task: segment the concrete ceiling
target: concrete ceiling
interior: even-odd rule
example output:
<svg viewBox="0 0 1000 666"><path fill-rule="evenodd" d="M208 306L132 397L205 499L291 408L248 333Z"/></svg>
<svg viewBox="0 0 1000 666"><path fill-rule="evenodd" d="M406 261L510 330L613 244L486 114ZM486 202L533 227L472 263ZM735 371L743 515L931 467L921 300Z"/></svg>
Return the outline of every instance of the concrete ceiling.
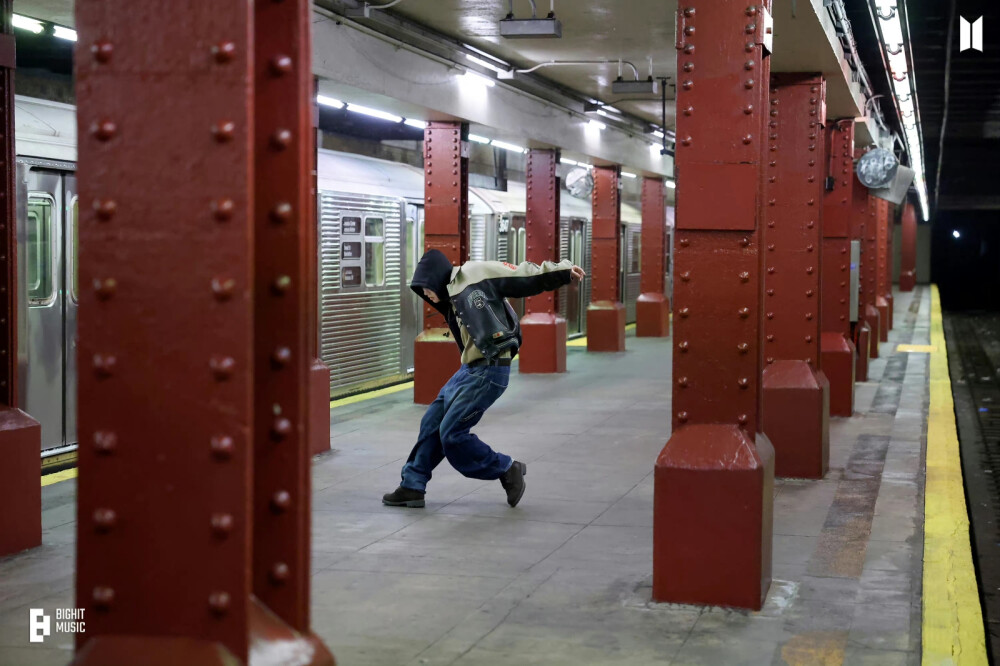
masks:
<svg viewBox="0 0 1000 666"><path fill-rule="evenodd" d="M15 0L13 6L14 12L23 15L71 27L75 26L74 8L72 0Z"/></svg>

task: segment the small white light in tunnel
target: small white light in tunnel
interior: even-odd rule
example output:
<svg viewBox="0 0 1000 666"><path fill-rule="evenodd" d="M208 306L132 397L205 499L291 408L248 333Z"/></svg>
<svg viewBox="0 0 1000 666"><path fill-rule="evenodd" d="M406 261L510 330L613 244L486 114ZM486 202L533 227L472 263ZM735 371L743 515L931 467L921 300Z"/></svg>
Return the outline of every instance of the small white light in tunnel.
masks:
<svg viewBox="0 0 1000 666"><path fill-rule="evenodd" d="M654 130L656 131L652 132L653 136L657 137L658 138L664 138L664 134L663 131L659 130Z"/></svg>
<svg viewBox="0 0 1000 666"><path fill-rule="evenodd" d="M348 104L346 110L397 123L401 122L404 118L386 112L354 104Z"/></svg>
<svg viewBox="0 0 1000 666"><path fill-rule="evenodd" d="M427 124L425 121L414 119L405 119L403 124L416 128L421 129L425 129Z"/></svg>
<svg viewBox="0 0 1000 666"><path fill-rule="evenodd" d="M512 144L500 141L494 140L491 144L495 147L514 152L521 154L525 153L525 148Z"/></svg>
<svg viewBox="0 0 1000 666"><path fill-rule="evenodd" d="M13 14L12 22L13 26L39 35L43 30L43 26L40 21L17 14Z"/></svg>
<svg viewBox="0 0 1000 666"><path fill-rule="evenodd" d="M77 40L77 32L73 29L61 26L54 26L54 36L66 40L76 42Z"/></svg>
<svg viewBox="0 0 1000 666"><path fill-rule="evenodd" d="M588 128L600 130L606 129L606 124L596 120L592 119L588 121Z"/></svg>
<svg viewBox="0 0 1000 666"><path fill-rule="evenodd" d="M469 140L477 143L484 144L488 144L492 141L489 138L473 134L469 134Z"/></svg>
<svg viewBox="0 0 1000 666"><path fill-rule="evenodd" d="M955 239L956 239L960 238L961 235L959 231L957 230L953 230L952 234Z"/></svg>
<svg viewBox="0 0 1000 666"><path fill-rule="evenodd" d="M322 105L327 106L334 108L340 109L345 106L344 102L334 98L328 96L322 95L317 95L317 102Z"/></svg>
<svg viewBox="0 0 1000 666"><path fill-rule="evenodd" d="M560 162L561 164L565 164L573 166L577 166L581 165L577 161L570 159L562 157L560 157Z"/></svg>
<svg viewBox="0 0 1000 666"><path fill-rule="evenodd" d="M667 179L665 182L667 187L670 188L676 188L676 182L673 180Z"/></svg>
<svg viewBox="0 0 1000 666"><path fill-rule="evenodd" d="M462 84L479 87L494 87L496 82L492 79L481 74L471 71L466 71L459 79Z"/></svg>
<svg viewBox="0 0 1000 666"><path fill-rule="evenodd" d="M624 171L623 172L622 170L621 175L628 178L633 179L637 178L636 174Z"/></svg>

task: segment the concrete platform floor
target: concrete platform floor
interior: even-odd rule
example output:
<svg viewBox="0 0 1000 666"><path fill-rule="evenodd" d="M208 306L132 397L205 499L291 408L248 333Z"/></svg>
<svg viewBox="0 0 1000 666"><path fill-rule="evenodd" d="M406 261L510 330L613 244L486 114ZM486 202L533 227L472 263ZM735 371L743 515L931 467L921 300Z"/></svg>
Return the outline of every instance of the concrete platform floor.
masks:
<svg viewBox="0 0 1000 666"><path fill-rule="evenodd" d="M928 394L928 354L895 352L896 344L929 342L930 290L920 286L913 294L896 293L895 329L871 368L870 381L857 386L855 417L831 420L831 472L821 481L778 480L775 487L773 582L764 609L758 613L651 603L653 462L670 434L670 340L628 339L626 353L601 355L571 349L566 375L512 377L510 388L475 430L486 442L528 464L527 493L517 509L507 507L499 483L464 479L444 462L429 485L426 509L383 508L379 497L396 486L423 412L407 390L333 410L330 452L314 464L313 626L343 666L587 664L676 665L844 664L889 666L919 663L924 445ZM28 608L73 606L74 480L44 488L44 546L0 561L0 665L64 664L72 657L68 638L28 645Z"/></svg>

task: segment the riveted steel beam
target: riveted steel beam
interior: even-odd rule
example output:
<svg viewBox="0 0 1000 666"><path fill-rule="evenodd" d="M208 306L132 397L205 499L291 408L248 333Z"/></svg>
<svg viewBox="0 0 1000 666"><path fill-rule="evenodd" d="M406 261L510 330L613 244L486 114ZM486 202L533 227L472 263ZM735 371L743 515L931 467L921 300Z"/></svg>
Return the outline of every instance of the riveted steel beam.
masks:
<svg viewBox="0 0 1000 666"><path fill-rule="evenodd" d="M437 249L444 253L454 265L460 265L469 259L468 227L468 125L462 122L429 122L424 133L425 209L425 250ZM414 377L414 401L419 404L430 404L447 381L460 365L458 350L441 315L429 305L424 306L424 329L415 340Z"/></svg>
<svg viewBox="0 0 1000 666"><path fill-rule="evenodd" d="M665 294L665 283L667 243L666 212L666 188L662 178L644 177L642 182L641 205L642 222L641 239L640 293L636 306L636 337L665 337L669 335L669 300Z"/></svg>
<svg viewBox="0 0 1000 666"><path fill-rule="evenodd" d="M888 331L891 326L889 313L891 309L886 295L887 291L888 251L888 202L878 197L873 197L874 223L874 260L875 303L879 312L880 324L878 342L888 342Z"/></svg>
<svg viewBox="0 0 1000 666"><path fill-rule="evenodd" d="M560 246L560 182L555 170L560 159L558 150L531 149L528 153L526 167L526 259L537 264L547 261L559 261L558 250ZM526 313L521 322L523 342L519 354L519 371L527 373L566 372L566 320L557 314L557 292L546 292L526 300Z"/></svg>
<svg viewBox="0 0 1000 666"><path fill-rule="evenodd" d="M915 288L916 238L916 214L912 203L906 201L902 217L901 254L901 269L899 283L901 291L911 291Z"/></svg>
<svg viewBox="0 0 1000 666"><path fill-rule="evenodd" d="M857 350L852 339L850 310L851 260L851 221L854 124L853 117L827 123L826 132L827 163L825 188L823 200L823 266L821 292L821 366L830 383L830 414L840 416L849 416L853 413Z"/></svg>
<svg viewBox="0 0 1000 666"><path fill-rule="evenodd" d="M594 183L592 198L593 213L592 218L591 302L588 306L587 317L587 351L625 351L625 309L619 291L619 268L621 235L619 182L620 178L620 166L596 166L593 171Z"/></svg>
<svg viewBox="0 0 1000 666"><path fill-rule="evenodd" d="M763 166L768 118L778 114L768 103L770 59L764 47L770 4L728 0L689 0L679 3L676 26L677 70L677 203L675 245L673 392L673 433L656 461L654 499L653 600L760 608L770 582L770 555L774 452L766 436L760 432L762 355ZM720 183L725 183L726 196L719 196Z"/></svg>

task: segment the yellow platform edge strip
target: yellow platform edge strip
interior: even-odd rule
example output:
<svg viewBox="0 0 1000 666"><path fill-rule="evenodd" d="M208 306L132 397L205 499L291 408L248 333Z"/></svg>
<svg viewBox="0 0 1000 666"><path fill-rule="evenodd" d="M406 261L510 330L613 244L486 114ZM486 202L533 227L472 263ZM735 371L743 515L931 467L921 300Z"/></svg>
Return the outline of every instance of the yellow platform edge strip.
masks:
<svg viewBox="0 0 1000 666"><path fill-rule="evenodd" d="M907 353L929 353L936 352L938 349L936 345L926 345L904 344L898 344L895 351Z"/></svg>
<svg viewBox="0 0 1000 666"><path fill-rule="evenodd" d="M931 344L943 352L930 355L930 398L927 437L923 574L922 666L957 665L987 665L983 619L971 550L968 513L965 498L958 439L943 327L939 292L936 285L932 285Z"/></svg>
<svg viewBox="0 0 1000 666"><path fill-rule="evenodd" d="M42 487L46 486L77 477L78 473L78 468L74 467L66 470L46 475L41 478L41 485Z"/></svg>

